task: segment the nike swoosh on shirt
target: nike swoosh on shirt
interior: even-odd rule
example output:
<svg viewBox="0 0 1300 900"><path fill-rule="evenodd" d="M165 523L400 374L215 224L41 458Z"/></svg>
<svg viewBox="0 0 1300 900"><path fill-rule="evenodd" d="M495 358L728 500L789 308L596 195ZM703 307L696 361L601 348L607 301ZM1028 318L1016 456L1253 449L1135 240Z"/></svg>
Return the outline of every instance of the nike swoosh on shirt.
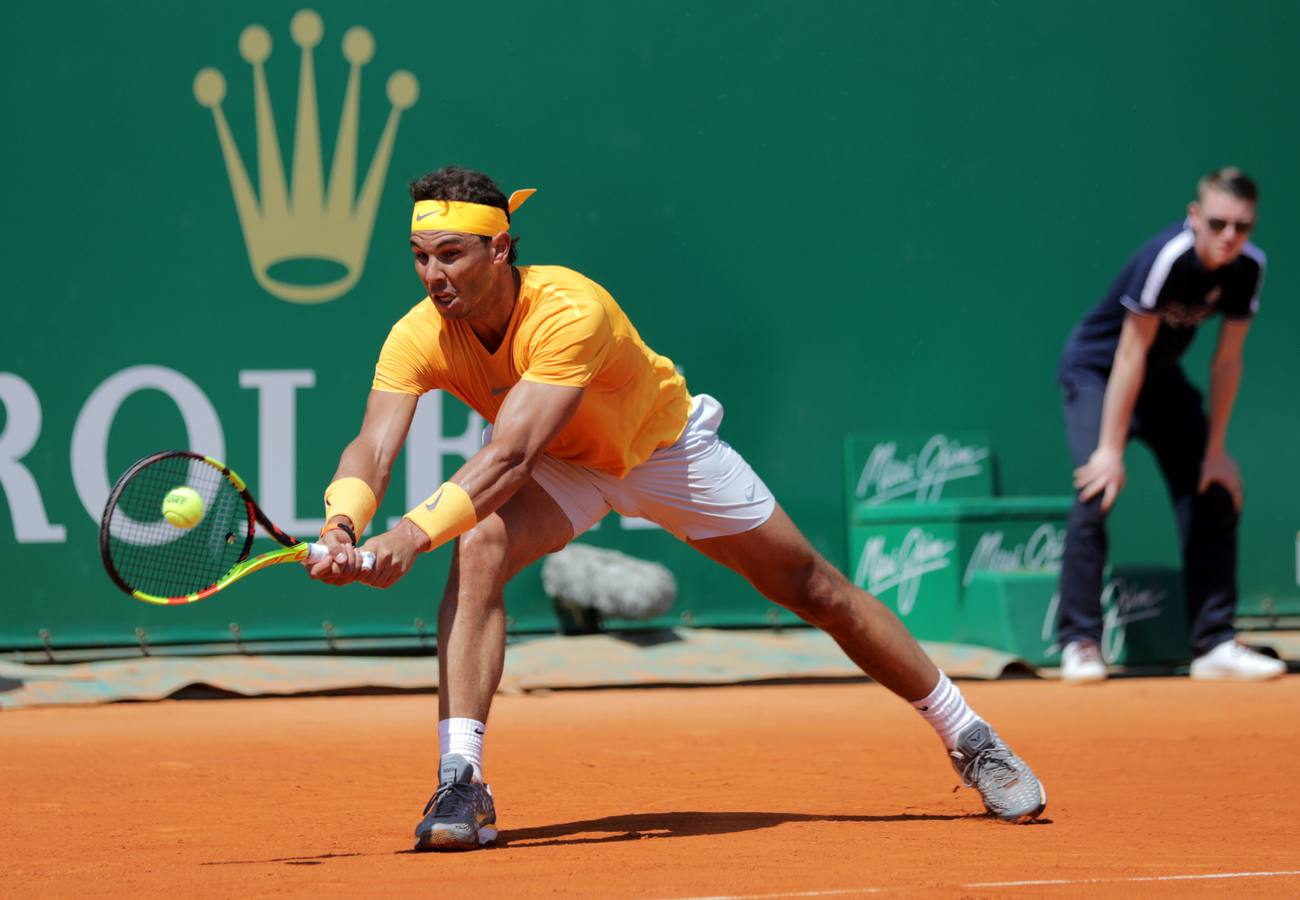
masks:
<svg viewBox="0 0 1300 900"><path fill-rule="evenodd" d="M494 387L490 388L490 391L493 396L496 396L508 391L509 391L511 386L506 386L504 387Z"/></svg>

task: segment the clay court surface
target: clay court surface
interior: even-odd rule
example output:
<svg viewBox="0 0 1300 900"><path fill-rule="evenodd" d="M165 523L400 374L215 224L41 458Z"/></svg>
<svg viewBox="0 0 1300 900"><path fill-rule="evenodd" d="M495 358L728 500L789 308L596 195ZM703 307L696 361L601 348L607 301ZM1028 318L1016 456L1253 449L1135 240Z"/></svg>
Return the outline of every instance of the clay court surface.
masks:
<svg viewBox="0 0 1300 900"><path fill-rule="evenodd" d="M1180 679L1126 679L1081 689L1044 681L962 682L968 698L1032 763L1048 787L1049 809L1037 825L1009 826L982 816L978 795L957 785L937 739L911 710L878 686L860 683L560 692L499 697L489 729L486 768L496 796L502 836L495 848L459 855L410 853L411 834L434 782L436 698L416 695L189 701L24 710L0 714L0 895L8 897L442 896L464 898L560 896L613 898L931 896L1300 896L1300 676L1262 685L1206 684Z"/></svg>

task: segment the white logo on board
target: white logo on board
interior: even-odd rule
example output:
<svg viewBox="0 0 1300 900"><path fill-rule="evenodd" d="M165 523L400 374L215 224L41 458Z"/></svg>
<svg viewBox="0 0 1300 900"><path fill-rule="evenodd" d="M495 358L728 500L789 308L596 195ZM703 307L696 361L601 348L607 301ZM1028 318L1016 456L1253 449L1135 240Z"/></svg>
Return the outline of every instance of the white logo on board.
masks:
<svg viewBox="0 0 1300 900"><path fill-rule="evenodd" d="M914 494L917 502L934 502L940 498L945 484L955 480L977 476L983 472L984 464L990 454L989 447L965 445L942 434L934 434L923 446L921 452L899 459L897 442L885 442L874 445L860 474L855 490L856 496L866 500L867 505L875 505Z"/></svg>
<svg viewBox="0 0 1300 900"><path fill-rule="evenodd" d="M1010 571L1017 570L1040 571L1057 568L1063 556L1066 532L1049 523L1043 523L1036 528L1025 542L1006 547L1004 532L1000 530L985 533L978 540L966 567L962 585L969 586L974 573L978 571Z"/></svg>
<svg viewBox="0 0 1300 900"><path fill-rule="evenodd" d="M950 555L956 545L953 541L936 538L919 527L914 527L907 532L899 546L891 551L886 549L886 539L882 536L871 537L865 543L856 568L855 583L877 596L897 587L897 610L900 615L907 616L914 608L922 577L928 573L946 568L951 564Z"/></svg>

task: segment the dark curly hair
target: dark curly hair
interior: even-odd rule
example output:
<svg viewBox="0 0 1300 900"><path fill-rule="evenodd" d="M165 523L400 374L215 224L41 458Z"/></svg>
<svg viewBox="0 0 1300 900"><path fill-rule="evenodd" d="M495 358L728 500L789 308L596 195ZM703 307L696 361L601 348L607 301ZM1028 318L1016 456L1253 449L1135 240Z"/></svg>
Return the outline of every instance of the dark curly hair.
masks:
<svg viewBox="0 0 1300 900"><path fill-rule="evenodd" d="M409 192L413 202L424 200L439 200L468 202L497 207L504 212L508 222L510 218L507 198L493 180L481 172L454 165L444 167L413 180L409 183ZM516 263L519 238L511 234L511 248L508 259L509 264ZM490 238L480 236L485 243Z"/></svg>

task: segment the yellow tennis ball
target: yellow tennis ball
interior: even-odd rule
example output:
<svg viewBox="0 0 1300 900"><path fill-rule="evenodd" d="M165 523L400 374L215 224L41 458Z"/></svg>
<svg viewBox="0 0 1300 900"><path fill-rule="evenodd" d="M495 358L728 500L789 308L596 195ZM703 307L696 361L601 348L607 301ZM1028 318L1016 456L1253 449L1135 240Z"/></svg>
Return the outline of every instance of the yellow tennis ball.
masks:
<svg viewBox="0 0 1300 900"><path fill-rule="evenodd" d="M173 489L165 496L162 507L163 515L170 524L179 529L190 529L200 522L204 514L203 502L200 496L192 487L181 486Z"/></svg>

